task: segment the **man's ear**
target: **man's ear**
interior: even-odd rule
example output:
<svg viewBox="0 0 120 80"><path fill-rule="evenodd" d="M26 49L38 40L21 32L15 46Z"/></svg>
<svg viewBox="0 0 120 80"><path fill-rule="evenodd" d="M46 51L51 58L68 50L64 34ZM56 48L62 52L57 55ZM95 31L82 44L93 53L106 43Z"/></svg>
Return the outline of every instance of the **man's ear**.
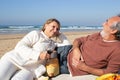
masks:
<svg viewBox="0 0 120 80"><path fill-rule="evenodd" d="M115 34L117 31L117 29L112 29L111 32L113 34Z"/></svg>

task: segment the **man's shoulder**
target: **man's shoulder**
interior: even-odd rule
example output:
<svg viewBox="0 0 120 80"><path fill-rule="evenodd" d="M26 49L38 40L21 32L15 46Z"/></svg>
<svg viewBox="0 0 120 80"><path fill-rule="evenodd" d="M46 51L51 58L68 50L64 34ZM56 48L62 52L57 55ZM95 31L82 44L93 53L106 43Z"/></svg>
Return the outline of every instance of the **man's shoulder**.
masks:
<svg viewBox="0 0 120 80"><path fill-rule="evenodd" d="M96 33L91 34L91 36L100 36L100 32L96 32Z"/></svg>
<svg viewBox="0 0 120 80"><path fill-rule="evenodd" d="M99 32L95 33L92 33L94 34L88 35L89 40L90 39L99 39L101 37Z"/></svg>

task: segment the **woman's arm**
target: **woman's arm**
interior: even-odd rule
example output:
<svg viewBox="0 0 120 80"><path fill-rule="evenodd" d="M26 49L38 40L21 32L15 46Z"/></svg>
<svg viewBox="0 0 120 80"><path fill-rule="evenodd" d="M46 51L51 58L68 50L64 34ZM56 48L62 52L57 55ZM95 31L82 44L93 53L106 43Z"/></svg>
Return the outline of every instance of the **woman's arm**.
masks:
<svg viewBox="0 0 120 80"><path fill-rule="evenodd" d="M37 31L33 31L29 33L28 33L24 38L19 41L15 48L15 52L16 50L22 58L29 60L29 59L38 60L40 52L33 49L32 46L38 41L39 37L39 35Z"/></svg>
<svg viewBox="0 0 120 80"><path fill-rule="evenodd" d="M57 46L59 47L60 46L71 45L70 41L68 40L66 36L62 33L60 33L58 37L58 38L60 41L61 42L56 42Z"/></svg>

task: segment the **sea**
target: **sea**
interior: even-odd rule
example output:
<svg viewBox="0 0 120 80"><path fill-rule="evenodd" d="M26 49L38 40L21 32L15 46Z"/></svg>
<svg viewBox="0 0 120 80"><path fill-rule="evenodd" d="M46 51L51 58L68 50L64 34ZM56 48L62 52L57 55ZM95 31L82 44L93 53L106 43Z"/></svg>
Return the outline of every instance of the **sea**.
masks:
<svg viewBox="0 0 120 80"><path fill-rule="evenodd" d="M40 25L0 25L0 34L25 34L33 30L41 30L42 26ZM75 32L76 31L77 32L82 31L80 32L85 31L93 31L97 30L95 31L99 30L98 31L102 29L102 26L86 26L72 25L73 26L69 25L71 26L61 26L61 27L60 31L63 32L72 32L70 31Z"/></svg>

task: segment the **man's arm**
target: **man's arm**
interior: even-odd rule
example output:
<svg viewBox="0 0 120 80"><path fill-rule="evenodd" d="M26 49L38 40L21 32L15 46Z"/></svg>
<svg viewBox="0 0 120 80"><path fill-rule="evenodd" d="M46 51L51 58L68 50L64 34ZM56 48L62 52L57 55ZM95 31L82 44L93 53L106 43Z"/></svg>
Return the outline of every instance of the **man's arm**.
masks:
<svg viewBox="0 0 120 80"><path fill-rule="evenodd" d="M91 67L85 64L85 62L80 60L78 61L79 60L74 60L73 66L74 66L80 69L81 70L82 70L91 74L98 75L99 76L104 74L104 70L103 69L99 69Z"/></svg>
<svg viewBox="0 0 120 80"><path fill-rule="evenodd" d="M80 61L78 60L84 61L82 55L81 54L80 47L82 43L82 40L85 38L78 38L74 40L73 45L72 51L73 53L73 58L72 56L74 62L74 59Z"/></svg>
<svg viewBox="0 0 120 80"><path fill-rule="evenodd" d="M81 70L82 70L91 74L98 75L103 75L104 74L104 70L103 69L99 69L91 67L85 64L84 59L83 60L82 55L80 50L80 46L87 41L87 40L89 36L85 37L83 37L75 39L73 43L73 54L72 59L73 57L72 62L73 66L74 66L80 69Z"/></svg>
<svg viewBox="0 0 120 80"><path fill-rule="evenodd" d="M72 58L73 62L72 60L73 66L75 66L81 70L82 70L89 73L96 75L100 75L104 74L104 70L103 69L99 69L91 67L85 64L84 59L83 59L81 54L80 47L87 39L87 37L82 37L84 38L76 38L78 39L74 40L73 45L73 60Z"/></svg>

